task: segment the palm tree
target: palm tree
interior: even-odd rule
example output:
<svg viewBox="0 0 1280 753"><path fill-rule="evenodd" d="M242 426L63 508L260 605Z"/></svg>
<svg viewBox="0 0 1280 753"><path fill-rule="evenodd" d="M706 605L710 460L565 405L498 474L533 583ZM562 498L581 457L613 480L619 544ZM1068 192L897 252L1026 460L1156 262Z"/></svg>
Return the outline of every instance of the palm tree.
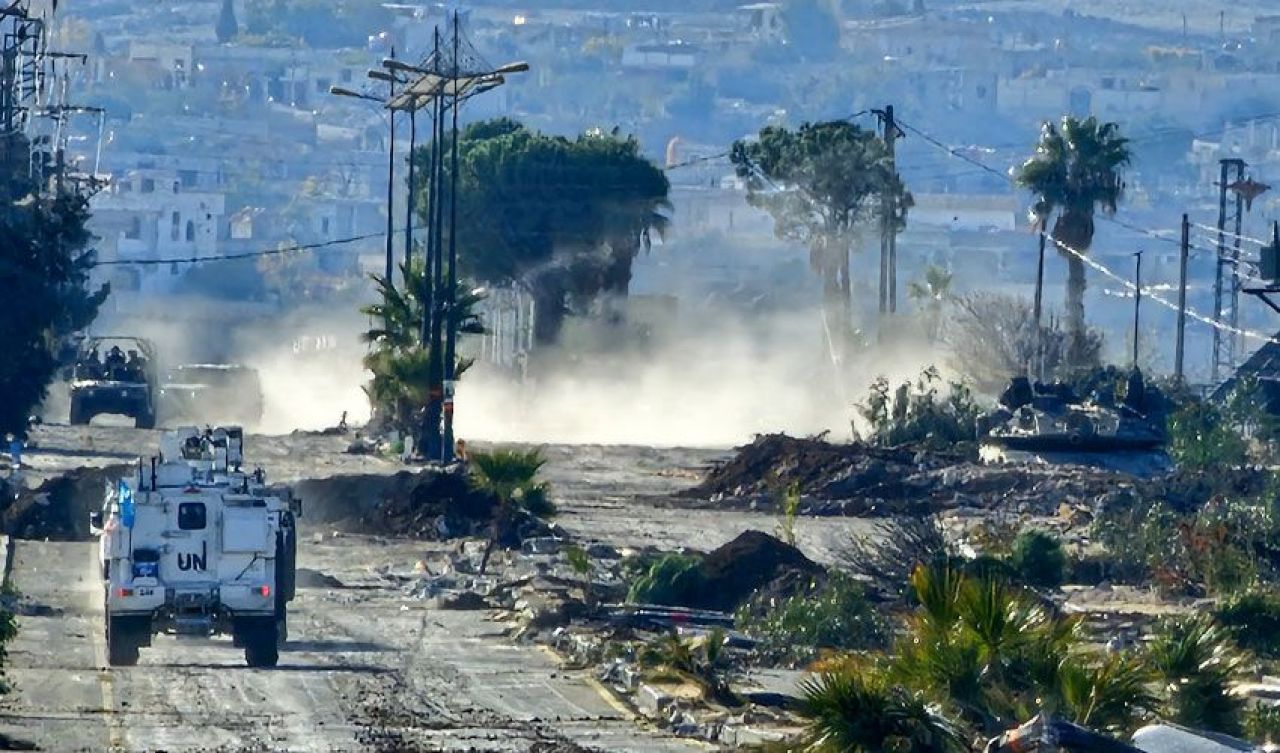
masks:
<svg viewBox="0 0 1280 753"><path fill-rule="evenodd" d="M1192 617L1167 621L1160 626L1143 657L1161 683L1165 718L1187 726L1205 728L1228 734L1240 734L1243 700L1231 693L1231 685L1241 670L1243 658L1231 642L1226 631L1203 614Z"/></svg>
<svg viewBox="0 0 1280 753"><path fill-rule="evenodd" d="M803 750L813 753L879 753L884 750L905 753L945 752L966 750L959 728L927 704L922 695L891 684L887 674L874 667L848 662L841 666L801 681L801 714L809 719Z"/></svg>
<svg viewBox="0 0 1280 753"><path fill-rule="evenodd" d="M1139 710L1156 708L1157 700L1149 688L1153 673L1140 656L1115 653L1100 659L1081 656L1074 656L1060 667L1057 681L1059 713L1075 723L1119 736L1128 733L1140 722Z"/></svg>
<svg viewBox="0 0 1280 753"><path fill-rule="evenodd" d="M419 344L424 305L427 295L427 282L424 263L417 261L407 268L402 264L400 268L405 282L399 289L390 281L379 275L372 275L380 301L361 308L361 312L381 324L371 327L363 336L364 341L380 349L389 348L406 349ZM464 286L460 281L457 290L456 300L451 319L458 332L464 334L482 334L486 331L476 310L484 297L482 293Z"/></svg>
<svg viewBox="0 0 1280 753"><path fill-rule="evenodd" d="M723 630L716 629L699 638L685 638L673 633L661 637L645 645L636 657L642 666L671 673L683 680L688 680L698 685L710 699L728 706L740 706L743 700L732 690L727 678L728 664L726 652L727 638Z"/></svg>
<svg viewBox="0 0 1280 753"><path fill-rule="evenodd" d="M360 311L376 322L361 338L373 348L364 359L364 365L374 376L365 389L376 415L384 418L402 433L417 432L421 427L420 414L428 402L435 355L421 343L422 320L427 292L427 279L424 265L419 261L408 268L400 266L406 282L399 289L390 281L378 275L371 276L378 289L380 301L363 307ZM459 284L456 303L450 315L460 334L483 334L485 330L476 310L484 295ZM458 378L473 365L473 360L458 356L455 365L455 374Z"/></svg>
<svg viewBox="0 0 1280 753"><path fill-rule="evenodd" d="M1088 252L1095 232L1094 215L1099 208L1108 215L1115 213L1123 192L1122 170L1130 163L1131 155L1128 140L1119 134L1119 125L1110 122L1102 123L1092 116L1082 120L1068 116L1063 118L1059 129L1047 122L1042 128L1035 154L1017 170L1016 182L1036 195L1035 215L1046 227L1050 217L1056 214L1051 237L1068 262L1066 313L1069 336L1068 363L1075 367L1081 367L1085 348L1084 294L1086 289L1085 266L1081 255Z"/></svg>
<svg viewBox="0 0 1280 753"><path fill-rule="evenodd" d="M493 548L506 536L517 512L517 506L534 515L548 514L552 508L546 500L546 485L537 481L538 473L546 462L539 449L524 451L505 449L499 449L492 452L472 452L469 457L472 484L475 489L492 495L498 502L498 507L493 516L490 537L482 558L480 573L484 573Z"/></svg>

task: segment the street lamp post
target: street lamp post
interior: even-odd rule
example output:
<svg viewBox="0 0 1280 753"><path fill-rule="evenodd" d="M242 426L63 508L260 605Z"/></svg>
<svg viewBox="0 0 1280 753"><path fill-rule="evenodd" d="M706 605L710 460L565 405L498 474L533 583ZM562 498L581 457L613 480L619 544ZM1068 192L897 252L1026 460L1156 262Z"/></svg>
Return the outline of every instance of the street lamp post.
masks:
<svg viewBox="0 0 1280 753"><path fill-rule="evenodd" d="M430 459L448 462L453 458L453 400L456 377L457 225L459 124L458 108L464 100L504 84L504 74L527 71L529 66L522 62L509 64L490 71L463 74L460 65L460 29L458 13L454 12L452 63L448 67L442 63L440 31L436 28L434 51L427 63L417 67L388 57L382 65L393 73L415 74L417 79L407 82L399 94L390 98L387 108L414 111L430 103L432 115L431 167L428 182L427 299L424 304L420 336L430 353L429 395L422 426L422 454ZM447 270L445 263L444 228L445 218L444 119L447 114L452 118L448 198L450 208Z"/></svg>
<svg viewBox="0 0 1280 753"><path fill-rule="evenodd" d="M394 231L394 202L395 126L394 111L389 111L388 167L387 180L387 210L384 277L388 289L394 288L394 251L393 247ZM329 90L331 95L348 97L381 103L379 98L333 85ZM389 83L390 96L394 97L396 78L391 76L382 77L378 71L370 71L370 77L385 80ZM384 326L387 322L388 312L384 312ZM394 48L391 53L394 57Z"/></svg>
<svg viewBox="0 0 1280 753"><path fill-rule="evenodd" d="M445 356L445 370L443 384L443 404L444 422L442 448L442 460L447 463L453 459L454 441L453 421L456 380L456 348L458 320L454 311L457 301L457 237L458 153L459 143L458 114L460 104L455 91L452 114L450 217L449 251L447 290L449 323L446 329ZM453 36L453 70L455 77L458 72L459 33L458 14L455 10Z"/></svg>

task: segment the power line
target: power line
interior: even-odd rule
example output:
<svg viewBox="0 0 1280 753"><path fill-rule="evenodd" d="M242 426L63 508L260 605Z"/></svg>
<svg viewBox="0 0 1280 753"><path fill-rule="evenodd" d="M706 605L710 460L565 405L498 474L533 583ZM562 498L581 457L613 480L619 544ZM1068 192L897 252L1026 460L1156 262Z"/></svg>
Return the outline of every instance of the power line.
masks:
<svg viewBox="0 0 1280 753"><path fill-rule="evenodd" d="M1192 318L1219 330L1269 343L1280 344L1279 340L1265 334L1221 323L1188 307L1182 307L1163 298L1144 285L1141 289L1144 294L1162 305L1175 311L1180 311ZM1087 254L1071 247L1055 239L1045 230L1040 229L1039 233L1061 250L1073 255L1095 270L1134 291L1140 289L1134 283L1094 259ZM1013 183L1013 178L994 169L949 147L934 137L899 119L897 123L919 136L927 142L961 159ZM1118 225L1141 233L1157 240L1168 241L1180 246L1180 241L1157 235L1155 231L1102 215L1106 219Z"/></svg>
<svg viewBox="0 0 1280 753"><path fill-rule="evenodd" d="M730 152L726 151L712 155L692 158L685 161L663 167L663 171L670 171L679 169L706 162L716 161L730 156Z"/></svg>
<svg viewBox="0 0 1280 753"><path fill-rule="evenodd" d="M1255 244L1261 247L1269 247L1272 245L1270 241L1266 241L1248 236L1243 234L1237 234L1232 231L1211 226L1200 223L1192 223L1192 225L1198 228L1215 233L1220 233L1224 236L1231 239L1238 238L1243 241Z"/></svg>
<svg viewBox="0 0 1280 753"><path fill-rule="evenodd" d="M386 232L378 232L308 244L297 244L280 248L205 257L177 257L157 259L146 259L128 260L122 259L94 262L91 267L108 266L146 266L202 263L232 261L328 248L372 239L385 237ZM397 230L392 234L405 232L403 230Z"/></svg>

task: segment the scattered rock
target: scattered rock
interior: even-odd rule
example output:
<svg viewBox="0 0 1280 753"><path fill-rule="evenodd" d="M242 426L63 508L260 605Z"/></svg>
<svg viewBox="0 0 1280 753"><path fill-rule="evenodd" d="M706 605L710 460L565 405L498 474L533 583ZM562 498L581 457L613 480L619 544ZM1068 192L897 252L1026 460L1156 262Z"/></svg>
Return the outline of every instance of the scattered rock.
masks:
<svg viewBox="0 0 1280 753"><path fill-rule="evenodd" d="M465 591L444 597L439 600L439 608L445 610L470 611L492 609L493 605L481 595L473 591Z"/></svg>

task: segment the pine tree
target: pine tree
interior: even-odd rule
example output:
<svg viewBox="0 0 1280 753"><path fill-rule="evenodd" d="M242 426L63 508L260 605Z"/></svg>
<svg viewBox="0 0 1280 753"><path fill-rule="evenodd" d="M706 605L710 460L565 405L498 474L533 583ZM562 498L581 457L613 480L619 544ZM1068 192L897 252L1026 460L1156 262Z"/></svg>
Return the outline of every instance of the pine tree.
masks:
<svg viewBox="0 0 1280 753"><path fill-rule="evenodd" d="M42 401L59 365L60 348L71 334L91 324L109 290L105 285L91 293L88 278L94 262L94 252L84 250L93 237L84 227L89 216L87 196L67 189L51 195L28 171L29 143L19 134L0 137L0 291L4 291L4 303L0 311L0 417L0 435L10 432L22 434L31 411Z"/></svg>
<svg viewBox="0 0 1280 753"><path fill-rule="evenodd" d="M219 43L228 43L235 40L239 32L238 24L232 0L224 0L217 22L215 31Z"/></svg>

